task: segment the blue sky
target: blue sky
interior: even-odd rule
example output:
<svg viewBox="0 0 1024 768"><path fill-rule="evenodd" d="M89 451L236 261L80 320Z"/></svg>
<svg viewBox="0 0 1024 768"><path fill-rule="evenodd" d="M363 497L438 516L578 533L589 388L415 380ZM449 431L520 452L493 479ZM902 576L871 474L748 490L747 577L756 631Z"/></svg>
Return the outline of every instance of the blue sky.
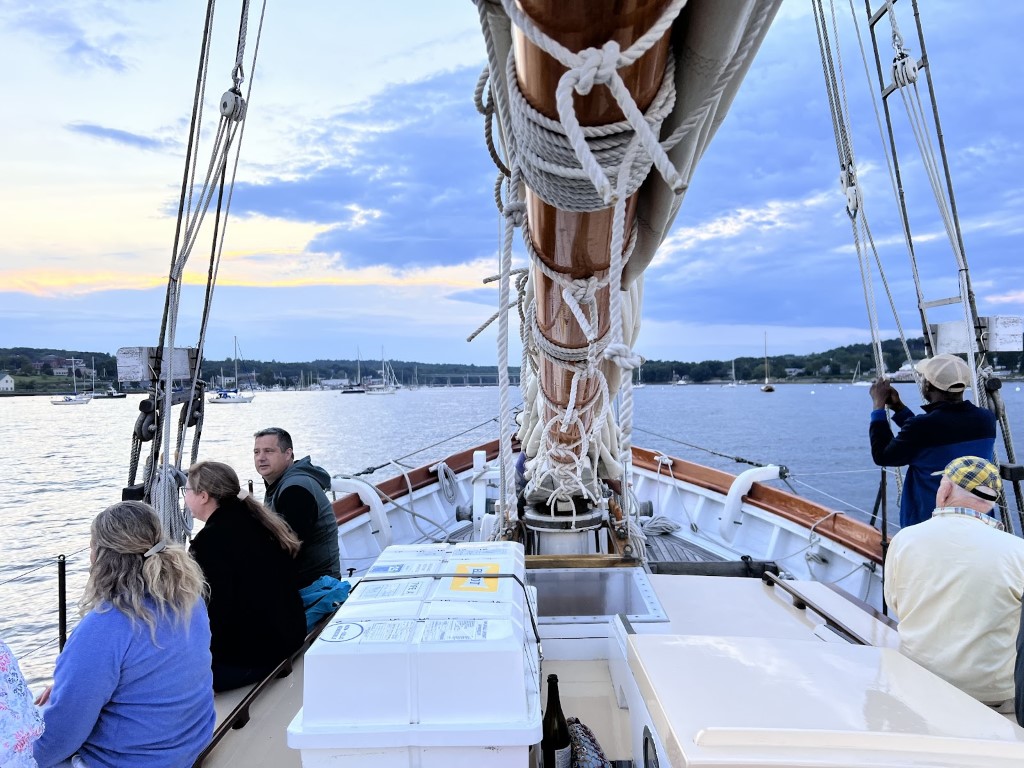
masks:
<svg viewBox="0 0 1024 768"><path fill-rule="evenodd" d="M496 292L480 282L496 271L499 225L491 194L494 176L471 95L485 55L472 2L393 2L386 7L310 0L269 6L206 353L211 357L230 356L235 335L247 357L288 361L365 356L436 362L494 363L494 329L469 345L464 338L495 310ZM61 1L40 3L0 0L0 92L6 117L0 124L0 344L105 351L157 342L205 3ZM646 274L644 320L637 350L647 358L693 360L760 354L766 331L771 354L811 352L870 338L850 228L836 181L837 161L809 3L786 0L730 112L698 169L671 234ZM923 20L966 249L981 314L1024 315L1024 166L1021 134L1024 88L1015 73L1024 26L1024 6L988 0L971 5L927 0ZM860 58L848 58L847 77L869 216L905 326L919 336L912 285L870 105L855 94L864 91ZM910 205L927 299L953 295L956 272L938 220L919 195ZM222 1L209 93L215 99L229 84L237 10ZM194 344L206 264L199 253L189 267L178 342ZM919 193L918 163L904 154L909 189ZM881 307L881 326L894 336L892 314Z"/></svg>

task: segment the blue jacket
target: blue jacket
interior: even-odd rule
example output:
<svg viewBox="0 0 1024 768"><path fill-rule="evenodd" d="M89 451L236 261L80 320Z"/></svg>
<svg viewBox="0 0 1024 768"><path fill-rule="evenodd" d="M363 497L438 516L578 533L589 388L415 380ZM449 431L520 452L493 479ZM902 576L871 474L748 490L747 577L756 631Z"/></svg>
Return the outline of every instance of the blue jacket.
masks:
<svg viewBox="0 0 1024 768"><path fill-rule="evenodd" d="M175 623L168 617L157 620L156 645L152 641L149 626L114 609L99 612L94 610L84 616L57 659L50 700L43 708L45 731L33 748L40 768L48 768L78 752L89 768L177 768L190 765L211 739L216 718L213 700L209 622L204 601L199 599L187 624Z"/></svg>
<svg viewBox="0 0 1024 768"><path fill-rule="evenodd" d="M993 455L996 427L995 415L967 400L959 402L942 401L922 406L925 413L916 416L908 406L894 414L893 420L900 428L899 434L894 436L887 420L884 409L872 410L870 420L869 433L873 462L879 466L908 466L903 489L900 511L900 526L906 527L929 519L934 508L940 478L932 476L932 472L940 472L952 460L968 454L990 459Z"/></svg>

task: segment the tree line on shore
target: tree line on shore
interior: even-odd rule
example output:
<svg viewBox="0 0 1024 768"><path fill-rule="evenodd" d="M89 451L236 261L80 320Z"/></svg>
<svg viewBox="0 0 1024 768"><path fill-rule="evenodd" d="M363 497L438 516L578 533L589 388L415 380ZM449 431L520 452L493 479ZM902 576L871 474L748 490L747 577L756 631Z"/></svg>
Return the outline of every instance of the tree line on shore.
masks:
<svg viewBox="0 0 1024 768"><path fill-rule="evenodd" d="M116 357L108 353L74 350L19 348L0 348L0 376L6 373L14 377L18 391L52 391L67 388L67 376L54 376L52 364L39 362L47 359L76 360L81 372L94 370L98 382L115 382L117 377ZM854 344L805 355L783 354L768 357L768 373L773 380L815 380L850 379L858 369L862 378L873 378L875 365L872 347L867 344ZM243 359L238 361L240 379L254 378L257 385L268 387L279 385L286 387L333 379L357 380L357 370L362 378L379 376L378 365L371 361L319 359L307 362L284 362ZM694 362L646 359L639 374L645 383L668 384L680 379L695 383L731 379L734 363L737 380L761 380L765 378L765 360L761 356ZM390 364L401 384L495 383L497 367L454 363L427 363L391 360ZM905 362L903 346L897 339L882 342L886 371L895 371ZM203 379L211 381L223 371L234 371L234 359L204 360L202 364ZM992 362L1014 374L1021 373L1023 353L994 354ZM924 339L919 337L907 341L914 359L924 358ZM519 376L518 366L510 369L513 377Z"/></svg>

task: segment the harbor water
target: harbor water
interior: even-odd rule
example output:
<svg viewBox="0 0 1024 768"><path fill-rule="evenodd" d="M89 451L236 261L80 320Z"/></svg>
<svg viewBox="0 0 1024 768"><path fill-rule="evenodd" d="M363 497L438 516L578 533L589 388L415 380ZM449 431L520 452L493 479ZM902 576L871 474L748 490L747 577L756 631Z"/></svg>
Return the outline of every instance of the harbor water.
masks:
<svg viewBox="0 0 1024 768"><path fill-rule="evenodd" d="M128 478L131 438L141 394L122 400L99 400L79 407L53 407L46 397L0 397L0 465L7 486L0 499L4 535L0 541L0 636L13 648L31 685L38 691L51 677L57 650L57 556L67 556L69 624L73 626L88 567L89 525L99 510L119 499ZM737 473L749 467L749 462L784 464L791 472L790 487L801 495L862 518L871 513L881 474L871 461L866 432L871 403L867 388L836 384L779 384L774 393L762 393L757 385L730 387L691 384L684 386L648 386L634 390L634 444ZM385 396L345 395L335 391L259 392L251 404L207 407L198 458L226 461L262 495L263 484L252 465L252 434L260 428L279 425L293 434L296 458L307 455L333 474L349 474L386 463L369 477L375 482L400 473L402 466L421 466L496 437L498 390L492 387L420 388ZM1024 383L1010 381L1002 388L1013 435L1024 435ZM904 402L918 403L914 385L900 385ZM888 510L895 515L895 482L889 482Z"/></svg>

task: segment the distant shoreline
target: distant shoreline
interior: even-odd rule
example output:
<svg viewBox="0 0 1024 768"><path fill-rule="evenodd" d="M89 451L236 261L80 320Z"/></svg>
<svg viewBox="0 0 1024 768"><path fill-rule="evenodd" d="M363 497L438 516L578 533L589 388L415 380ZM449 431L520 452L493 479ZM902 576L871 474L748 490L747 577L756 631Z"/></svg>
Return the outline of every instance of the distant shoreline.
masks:
<svg viewBox="0 0 1024 768"><path fill-rule="evenodd" d="M797 380L780 380L771 382L772 386L791 386L808 385L817 386L826 385L853 386L849 380L833 378L801 378ZM652 382L644 384L644 388L704 387L716 387L731 388L729 380L717 379L700 382L688 382L682 385L669 382ZM0 392L0 398L23 397L59 397L74 394L66 391L34 392L5 392ZM470 385L454 384L449 387L438 385L420 385L420 389L439 389L473 387L496 387L496 384L476 384ZM1000 376L1002 383L1018 383L1024 381L1024 375ZM764 383L760 381L737 382L737 387L761 387ZM147 395L150 391L146 389L121 390L129 395ZM255 390L259 392L279 391L283 392L307 390L281 389L283 390ZM893 381L897 384L913 385L914 381ZM99 393L95 398L99 400L110 399ZM340 392L341 390L328 388L321 391L330 392Z"/></svg>

